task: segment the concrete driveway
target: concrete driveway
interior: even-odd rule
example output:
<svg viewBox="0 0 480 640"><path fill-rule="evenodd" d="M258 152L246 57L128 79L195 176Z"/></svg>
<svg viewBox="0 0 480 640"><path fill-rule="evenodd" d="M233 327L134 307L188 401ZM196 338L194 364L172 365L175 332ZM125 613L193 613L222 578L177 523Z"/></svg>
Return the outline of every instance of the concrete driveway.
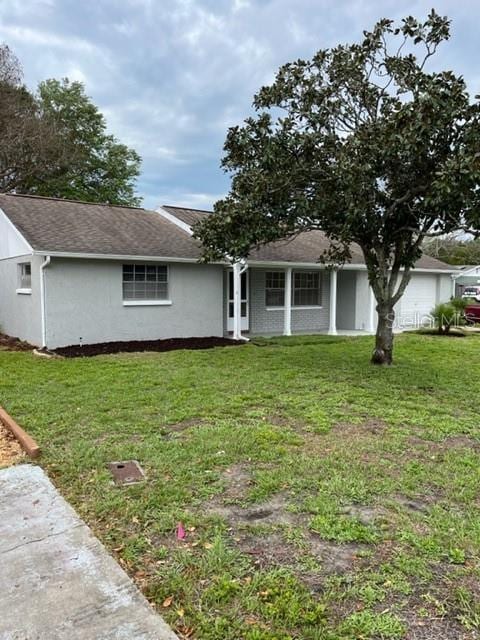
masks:
<svg viewBox="0 0 480 640"><path fill-rule="evenodd" d="M61 496L40 468L32 465L18 465L0 471L0 639L8 640L179 640L160 616L156 614L129 578L83 522Z"/></svg>

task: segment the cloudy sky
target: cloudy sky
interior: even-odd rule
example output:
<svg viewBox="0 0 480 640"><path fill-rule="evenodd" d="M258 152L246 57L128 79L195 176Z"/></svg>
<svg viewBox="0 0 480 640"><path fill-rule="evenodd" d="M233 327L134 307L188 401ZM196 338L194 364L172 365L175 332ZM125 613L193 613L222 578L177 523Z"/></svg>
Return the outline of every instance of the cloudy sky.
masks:
<svg viewBox="0 0 480 640"><path fill-rule="evenodd" d="M249 112L253 95L260 86L269 82L280 64L301 57L309 57L318 49L356 40L381 17L399 18L409 14L423 18L432 6L433 0L271 0L0 0L0 39L11 46L23 64L26 83L33 88L41 79L66 77L84 82L88 93L106 116L111 131L143 156L143 171L137 187L146 207L167 203L208 208L228 190L228 180L219 167L227 127L241 122ZM436 0L435 9L453 18L452 39L442 49L434 65L452 69L466 77L472 93L480 93L479 44L480 0Z"/></svg>

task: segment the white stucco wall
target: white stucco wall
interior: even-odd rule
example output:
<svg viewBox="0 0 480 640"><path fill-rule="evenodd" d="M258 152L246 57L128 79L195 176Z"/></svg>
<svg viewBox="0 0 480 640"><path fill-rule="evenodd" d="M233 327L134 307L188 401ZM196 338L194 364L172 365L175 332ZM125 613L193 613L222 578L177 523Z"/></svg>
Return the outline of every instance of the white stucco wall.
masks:
<svg viewBox="0 0 480 640"><path fill-rule="evenodd" d="M41 346L41 305L40 282L40 266L43 259L39 256L24 256L15 258L0 260L0 331L8 335L25 340L36 346ZM23 262L31 262L31 294L16 293L20 285L19 278L19 265Z"/></svg>
<svg viewBox="0 0 480 640"><path fill-rule="evenodd" d="M2 210L0 208L0 259L15 257L32 253L32 249L23 237L10 221Z"/></svg>
<svg viewBox="0 0 480 640"><path fill-rule="evenodd" d="M48 347L53 348L70 345L132 340L150 340L179 337L223 336L223 270L221 266L183 263L169 263L169 294L172 304L168 306L124 306L122 291L122 261L53 258L46 272L46 331Z"/></svg>

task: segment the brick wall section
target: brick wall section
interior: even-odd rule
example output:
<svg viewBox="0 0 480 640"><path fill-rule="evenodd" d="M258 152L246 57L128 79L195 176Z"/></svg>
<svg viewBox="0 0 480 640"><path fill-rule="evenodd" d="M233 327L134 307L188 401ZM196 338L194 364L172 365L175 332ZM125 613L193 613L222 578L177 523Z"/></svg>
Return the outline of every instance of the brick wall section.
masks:
<svg viewBox="0 0 480 640"><path fill-rule="evenodd" d="M252 269L250 271L250 333L255 334L282 334L284 327L284 314L283 309L273 310L267 310L265 303L265 273L271 269ZM306 309L292 307L292 314L291 325L292 333L299 332L303 333L308 332L314 333L328 330L329 322L329 274L323 270L321 278L322 292L322 308Z"/></svg>

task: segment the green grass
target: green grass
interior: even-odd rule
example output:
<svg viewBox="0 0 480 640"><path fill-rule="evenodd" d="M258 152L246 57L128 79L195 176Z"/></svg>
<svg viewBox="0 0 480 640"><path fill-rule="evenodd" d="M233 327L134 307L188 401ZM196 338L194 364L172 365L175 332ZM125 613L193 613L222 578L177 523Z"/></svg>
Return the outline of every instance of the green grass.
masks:
<svg viewBox="0 0 480 640"><path fill-rule="evenodd" d="M44 453L39 463L180 636L214 640L346 640L406 638L416 625L432 630L431 637L472 638L480 631L480 435L479 420L480 340L476 335L458 339L406 334L396 339L396 363L388 369L369 365L371 339L312 336L264 340L240 348L120 355L70 360L44 360L27 353L0 352L0 403L39 441ZM106 462L137 458L148 476L144 484L123 488L113 487ZM175 527L180 520L187 530L186 542L176 541Z"/></svg>

